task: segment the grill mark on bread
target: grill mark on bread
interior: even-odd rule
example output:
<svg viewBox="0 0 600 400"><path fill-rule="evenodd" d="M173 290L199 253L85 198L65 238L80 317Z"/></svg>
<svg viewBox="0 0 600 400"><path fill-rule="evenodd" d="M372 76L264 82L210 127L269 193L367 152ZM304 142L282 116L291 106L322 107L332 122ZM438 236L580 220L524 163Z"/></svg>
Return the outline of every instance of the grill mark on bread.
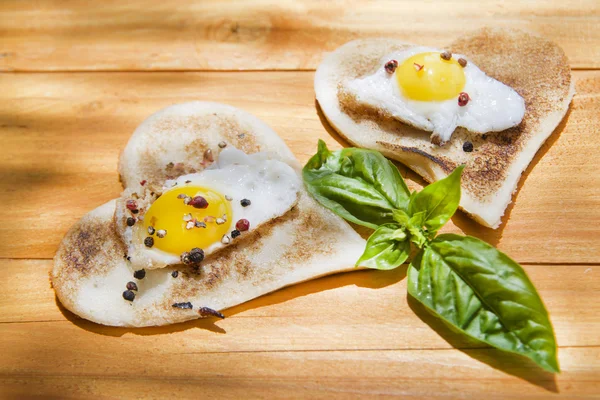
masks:
<svg viewBox="0 0 600 400"><path fill-rule="evenodd" d="M455 167L456 169L456 164L442 157L437 157L424 151L417 148L413 147L402 146L387 142L383 141L377 141L378 144L389 150L393 150L412 153L417 154L426 158L430 160L440 166L446 173L450 173Z"/></svg>
<svg viewBox="0 0 600 400"><path fill-rule="evenodd" d="M500 132L489 132L485 139L480 135L471 133L462 128L457 129L449 142L442 148L429 144L429 132L418 131L396 120L390 121L390 117L380 110L372 109L359 104L340 88L344 79L352 79L372 73L384 55L398 49L401 45L394 46L392 40L379 40L376 45L370 45L368 41L359 44L353 54L362 49L371 63L362 58L356 60L348 58L340 67L338 78L338 100L340 109L366 130L392 133L395 140L377 140L379 144L399 157L402 152L417 154L437 164L447 173L457 165L466 164L463 174L462 187L481 202L489 202L504 182L510 166L523 148L535 134L546 116L564 109L564 101L568 95L571 83L570 70L566 56L560 48L548 40L522 32L498 29L484 29L458 40L448 48L454 53L465 54L488 75L513 88L525 99L526 107L525 117L519 126ZM471 141L476 149L471 153L462 152L462 144L466 141Z"/></svg>
<svg viewBox="0 0 600 400"><path fill-rule="evenodd" d="M108 220L87 214L68 231L60 245L54 260L55 265L50 274L52 284L56 291L62 293L62 299L68 302L73 301L80 283L85 278L91 276L103 276L111 270L115 262L120 262L124 254L125 248L116 235L114 217Z"/></svg>

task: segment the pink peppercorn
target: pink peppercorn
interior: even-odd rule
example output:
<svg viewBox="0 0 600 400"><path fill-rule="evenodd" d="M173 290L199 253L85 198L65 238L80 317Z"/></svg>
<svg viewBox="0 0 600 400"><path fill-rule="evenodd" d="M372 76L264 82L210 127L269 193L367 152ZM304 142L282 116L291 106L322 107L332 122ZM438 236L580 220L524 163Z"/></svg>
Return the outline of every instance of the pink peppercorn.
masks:
<svg viewBox="0 0 600 400"><path fill-rule="evenodd" d="M129 210L136 210L138 209L137 204L135 200L127 200L126 203L126 208Z"/></svg>
<svg viewBox="0 0 600 400"><path fill-rule="evenodd" d="M241 219L237 221L236 225L236 229L240 231L246 231L248 230L250 225L248 220L246 219Z"/></svg>
<svg viewBox="0 0 600 400"><path fill-rule="evenodd" d="M209 204L205 198L201 196L196 196L187 204L194 207L195 208L203 209L207 208Z"/></svg>
<svg viewBox="0 0 600 400"><path fill-rule="evenodd" d="M386 72L390 73L390 74L394 73L398 65L398 61L394 60L390 60L385 64L385 68Z"/></svg>
<svg viewBox="0 0 600 400"><path fill-rule="evenodd" d="M459 94L458 101L459 106L466 106L470 99L468 94L464 92L462 92Z"/></svg>

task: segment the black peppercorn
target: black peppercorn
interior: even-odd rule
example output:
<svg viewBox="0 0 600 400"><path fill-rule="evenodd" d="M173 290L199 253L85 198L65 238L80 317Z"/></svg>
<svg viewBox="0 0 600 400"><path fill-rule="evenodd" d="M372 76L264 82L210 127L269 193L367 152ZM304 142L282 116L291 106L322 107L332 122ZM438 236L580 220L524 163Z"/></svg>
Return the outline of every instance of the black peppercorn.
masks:
<svg viewBox="0 0 600 400"><path fill-rule="evenodd" d="M138 288L136 283L131 281L127 283L126 288L129 290L138 291Z"/></svg>
<svg viewBox="0 0 600 400"><path fill-rule="evenodd" d="M202 249L198 248L193 248L189 253L189 258L190 262L196 264L202 262L204 258L204 252Z"/></svg>
<svg viewBox="0 0 600 400"><path fill-rule="evenodd" d="M198 309L198 312L201 317L214 316L223 319L225 318L223 314L217 311L207 307L202 307Z"/></svg>
<svg viewBox="0 0 600 400"><path fill-rule="evenodd" d="M469 141L468 141L463 144L463 151L466 152L472 152L473 150L473 144Z"/></svg>
<svg viewBox="0 0 600 400"><path fill-rule="evenodd" d="M131 217L128 217L126 222L129 227L133 226L135 223L135 219Z"/></svg>
<svg viewBox="0 0 600 400"><path fill-rule="evenodd" d="M242 207L246 207L250 205L251 203L252 202L248 199L242 199L240 202L240 203Z"/></svg>
<svg viewBox="0 0 600 400"><path fill-rule="evenodd" d="M178 271L173 271L171 274L171 275L173 278L177 278L178 276Z"/></svg>
<svg viewBox="0 0 600 400"><path fill-rule="evenodd" d="M172 304L173 309L174 308L185 309L192 309L193 307L192 303L190 302L184 302L180 303L176 303Z"/></svg>
<svg viewBox="0 0 600 400"><path fill-rule="evenodd" d="M231 231L231 234L230 235L232 239L234 239L238 237L238 235L239 237L241 233L240 231L236 229L236 230Z"/></svg>
<svg viewBox="0 0 600 400"><path fill-rule="evenodd" d="M127 290L123 292L123 298L128 301L133 301L135 297L135 293L134 292L130 290Z"/></svg>
<svg viewBox="0 0 600 400"><path fill-rule="evenodd" d="M149 236L150 237L146 237L144 241L145 246L150 248L151 247L154 245L154 240L153 238Z"/></svg>
<svg viewBox="0 0 600 400"><path fill-rule="evenodd" d="M143 279L145 277L146 273L144 269L140 269L142 270L135 271L134 274L134 278L139 279Z"/></svg>

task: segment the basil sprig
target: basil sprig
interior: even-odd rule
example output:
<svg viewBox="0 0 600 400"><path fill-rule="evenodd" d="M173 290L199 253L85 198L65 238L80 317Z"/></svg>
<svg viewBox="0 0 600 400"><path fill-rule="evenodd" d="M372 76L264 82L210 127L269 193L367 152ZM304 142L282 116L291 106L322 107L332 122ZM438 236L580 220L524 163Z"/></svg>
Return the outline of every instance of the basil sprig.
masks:
<svg viewBox="0 0 600 400"><path fill-rule="evenodd" d="M323 141L319 141L318 151L303 168L303 176L307 189L317 201L348 221L375 229L356 265L371 268L384 270L396 268L406 261L411 253L411 243L419 250L408 267L408 293L455 330L499 349L528 357L549 372L559 372L556 340L547 310L535 288L520 265L492 246L474 237L437 233L456 211L460 201L460 178L464 166L457 167L449 176L426 187L419 192L410 192L396 167L378 151L351 148L330 152Z"/></svg>

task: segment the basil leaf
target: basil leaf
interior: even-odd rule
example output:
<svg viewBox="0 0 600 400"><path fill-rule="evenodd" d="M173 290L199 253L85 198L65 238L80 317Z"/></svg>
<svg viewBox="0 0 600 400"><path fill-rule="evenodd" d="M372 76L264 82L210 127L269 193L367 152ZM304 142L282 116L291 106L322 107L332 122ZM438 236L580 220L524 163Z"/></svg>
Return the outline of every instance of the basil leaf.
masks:
<svg viewBox="0 0 600 400"><path fill-rule="evenodd" d="M386 224L378 228L369 238L366 245L365 251L355 265L376 269L385 270L393 269L401 265L408 257L410 253L410 243L406 234L402 228L396 224Z"/></svg>
<svg viewBox="0 0 600 400"><path fill-rule="evenodd" d="M380 225L393 222L393 207L385 197L380 193L376 191L369 185L359 180L354 179L335 174L330 174L314 180L307 187L308 190L318 202L343 218L352 222L375 229Z"/></svg>
<svg viewBox="0 0 600 400"><path fill-rule="evenodd" d="M409 214L412 215L425 210L426 214L424 225L429 231L434 232L438 231L452 216L457 210L461 198L460 178L464 166L460 165L447 177L427 186L415 195L411 197L408 209Z"/></svg>
<svg viewBox="0 0 600 400"><path fill-rule="evenodd" d="M520 265L501 252L479 239L451 234L445 234L438 237L419 253L411 263L408 273L408 292L436 315L465 334L499 349L528 357L550 372L559 372L555 335L547 311L535 288Z"/></svg>
<svg viewBox="0 0 600 400"><path fill-rule="evenodd" d="M303 177L308 190L320 203L349 221L375 229L380 225L393 222L392 212L395 208L407 209L410 197L410 193L397 168L379 152L365 149L349 148L333 152L329 151L324 142L320 140L317 152L307 163L303 169Z"/></svg>

